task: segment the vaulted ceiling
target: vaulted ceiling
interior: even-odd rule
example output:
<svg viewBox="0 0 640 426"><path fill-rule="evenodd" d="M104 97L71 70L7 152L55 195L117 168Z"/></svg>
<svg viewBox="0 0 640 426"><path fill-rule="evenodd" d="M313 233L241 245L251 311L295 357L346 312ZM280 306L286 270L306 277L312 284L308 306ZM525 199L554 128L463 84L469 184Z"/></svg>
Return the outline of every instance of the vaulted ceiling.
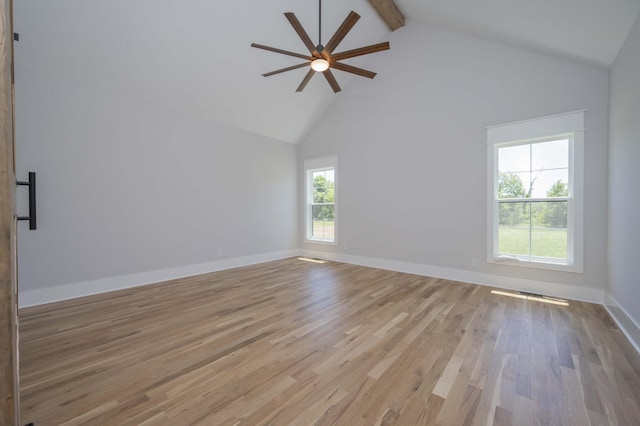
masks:
<svg viewBox="0 0 640 426"><path fill-rule="evenodd" d="M14 27L21 37L15 48L18 91L21 71L37 72L48 78L59 78L159 106L292 143L299 143L337 97L348 95L349 83L355 76L338 71L334 73L344 92L334 95L323 78L314 77L302 93L294 92L307 71L300 69L266 78L260 74L299 63L299 59L251 48L250 43L255 42L306 54L304 46L283 15L286 11L293 11L316 43L318 29L318 0L227 1L197 0L111 0L107 1L65 0L21 0L14 3ZM395 0L407 20L406 25L432 25L488 40L605 68L610 66L640 12L640 0L487 0L480 2L476 0ZM368 0L323 0L323 39L331 35L352 9L363 16L337 50L347 50L392 39L392 43L403 43L402 27L391 35L388 28ZM366 56L344 62L366 67ZM375 90L375 80L370 80L371 90Z"/></svg>

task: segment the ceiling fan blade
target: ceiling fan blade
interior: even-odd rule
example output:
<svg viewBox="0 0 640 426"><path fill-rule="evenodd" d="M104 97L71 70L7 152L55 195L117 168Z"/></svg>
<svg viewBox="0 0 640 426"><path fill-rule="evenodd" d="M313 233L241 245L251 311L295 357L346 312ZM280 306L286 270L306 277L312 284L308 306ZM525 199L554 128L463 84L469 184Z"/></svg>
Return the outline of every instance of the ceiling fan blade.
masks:
<svg viewBox="0 0 640 426"><path fill-rule="evenodd" d="M360 18L360 16L352 10L345 20L330 40L325 46L323 51L327 51L330 55L339 44L343 40L347 34L353 27Z"/></svg>
<svg viewBox="0 0 640 426"><path fill-rule="evenodd" d="M302 59L311 60L315 59L316 58L310 56L284 50L255 43L251 43L251 47L257 48L270 51L277 53L283 54L300 58Z"/></svg>
<svg viewBox="0 0 640 426"><path fill-rule="evenodd" d="M338 83L330 69L327 69L327 70L322 73L333 90L335 94L341 91L341 89Z"/></svg>
<svg viewBox="0 0 640 426"><path fill-rule="evenodd" d="M314 44L293 12L288 12L284 14L290 23L305 45L307 47L314 57L319 57L319 54Z"/></svg>
<svg viewBox="0 0 640 426"><path fill-rule="evenodd" d="M310 69L308 73L306 75L301 83L296 90L296 92L301 92L306 86L315 73L316 72L312 69Z"/></svg>
<svg viewBox="0 0 640 426"><path fill-rule="evenodd" d="M381 43L367 46L331 55L331 59L334 61L337 61L345 59L364 55L381 51L390 49L390 45L388 41L383 43Z"/></svg>
<svg viewBox="0 0 640 426"><path fill-rule="evenodd" d="M349 65L336 62L332 62L329 67L354 74L372 79L376 76L377 73L373 72Z"/></svg>
<svg viewBox="0 0 640 426"><path fill-rule="evenodd" d="M265 77L266 77L277 74L292 70L309 66L309 65L308 61L304 63L288 67L263 74L261 75Z"/></svg>

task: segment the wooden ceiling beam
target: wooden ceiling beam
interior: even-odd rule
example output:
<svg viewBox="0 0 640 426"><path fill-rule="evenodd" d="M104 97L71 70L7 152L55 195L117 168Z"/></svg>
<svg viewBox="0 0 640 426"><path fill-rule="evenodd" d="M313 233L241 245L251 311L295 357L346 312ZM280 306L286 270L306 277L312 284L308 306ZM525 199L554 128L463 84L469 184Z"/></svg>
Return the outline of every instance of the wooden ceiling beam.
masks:
<svg viewBox="0 0 640 426"><path fill-rule="evenodd" d="M377 11L382 18L387 24L390 30L393 31L404 26L405 24L405 18L393 0L368 0Z"/></svg>

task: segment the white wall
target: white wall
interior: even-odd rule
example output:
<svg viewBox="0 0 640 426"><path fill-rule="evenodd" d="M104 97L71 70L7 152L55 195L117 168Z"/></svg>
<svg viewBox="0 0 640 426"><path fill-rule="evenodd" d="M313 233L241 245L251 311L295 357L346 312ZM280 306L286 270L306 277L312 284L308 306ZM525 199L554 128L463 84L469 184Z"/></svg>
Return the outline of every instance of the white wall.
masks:
<svg viewBox="0 0 640 426"><path fill-rule="evenodd" d="M640 351L640 219L640 124L640 19L632 30L612 67L610 82L610 128L609 151L609 168L608 255L608 293L615 301L608 301L626 311L626 316L615 309L613 313L621 318L627 316L635 325L628 323L629 331L635 328L635 342Z"/></svg>
<svg viewBox="0 0 640 426"><path fill-rule="evenodd" d="M25 180L28 171L38 172L38 231L29 231L26 223L19 223L19 279L21 293L108 278L293 249L297 248L297 193L296 146L193 117L139 101L130 96L43 74L18 66L16 72L17 176ZM21 214L26 212L25 191L19 190Z"/></svg>
<svg viewBox="0 0 640 426"><path fill-rule="evenodd" d="M121 276L136 277L142 273L299 248L337 256L350 256L349 260L375 259L427 266L424 272L513 287L548 283L543 292L592 300L603 290L606 277L606 243L608 72L491 43L410 22L408 26L391 34L392 51L372 55L365 67L380 73L375 80L354 79L300 147L283 143L139 101L132 96L47 75L20 66L16 68L17 168L20 179L30 170L38 171L39 230L29 232L21 222L19 236L19 271L21 292L66 288L66 295L78 295L79 286ZM587 108L586 121L585 271L582 275L485 264L486 161L485 126ZM340 174L340 245L334 248L303 243L298 220L301 165L303 159L338 154ZM471 267L471 258L478 258L479 266Z"/></svg>
<svg viewBox="0 0 640 426"><path fill-rule="evenodd" d="M299 163L308 158L337 154L339 171L339 247L303 244L304 249L321 252L334 258L353 256L433 266L422 270L468 279L479 276L475 281L508 285L510 280L498 280L494 277L514 277L553 284L545 287L545 292L587 299L602 298L606 272L607 134L608 128L608 73L602 70L487 42L410 22L407 26L391 35L391 51L371 56L364 67L380 73L374 80L357 79L343 92L301 146ZM583 275L486 264L486 126L572 111L586 108L585 165L586 174L585 213L585 267ZM471 266L471 258L478 258L478 267Z"/></svg>

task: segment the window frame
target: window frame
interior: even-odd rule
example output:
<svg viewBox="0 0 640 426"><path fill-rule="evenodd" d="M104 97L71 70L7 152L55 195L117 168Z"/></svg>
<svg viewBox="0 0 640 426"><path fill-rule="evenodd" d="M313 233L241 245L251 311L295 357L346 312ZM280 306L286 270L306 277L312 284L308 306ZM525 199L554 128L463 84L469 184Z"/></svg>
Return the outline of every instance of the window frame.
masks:
<svg viewBox="0 0 640 426"><path fill-rule="evenodd" d="M304 196L304 207L305 215L304 224L305 228L304 239L305 243L309 243L336 246L338 245L338 176L337 157L334 156L319 158L304 160L304 181L305 185ZM312 207L319 204L313 202L313 172L333 170L334 174L334 236L333 240L320 239L312 237L312 226L313 222L312 211ZM330 205L325 203L324 205Z"/></svg>
<svg viewBox="0 0 640 426"><path fill-rule="evenodd" d="M584 110L512 123L487 128L487 263L579 273L583 273L583 208L584 174ZM568 139L568 178L569 197L560 197L567 200L567 262L555 259L534 256L498 255L499 208L498 187L499 181L498 152L500 148L511 146L526 145L551 141L560 139ZM525 199L528 203L537 199Z"/></svg>

